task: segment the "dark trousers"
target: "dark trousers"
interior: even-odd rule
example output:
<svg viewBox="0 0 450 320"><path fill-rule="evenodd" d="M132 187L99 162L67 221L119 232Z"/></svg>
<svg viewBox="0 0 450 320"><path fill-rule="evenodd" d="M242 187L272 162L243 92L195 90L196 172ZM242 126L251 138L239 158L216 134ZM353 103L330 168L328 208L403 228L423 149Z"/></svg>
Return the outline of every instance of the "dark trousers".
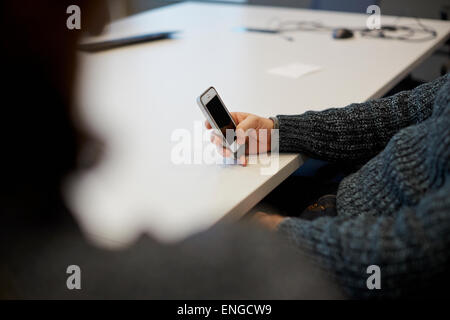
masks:
<svg viewBox="0 0 450 320"><path fill-rule="evenodd" d="M336 194L341 180L350 173L355 171L360 167L356 164L331 163L323 162L323 164L313 172L306 172L295 173L289 177L270 193L266 197L263 201L280 209L280 211L288 216L297 217L308 220L312 220L321 216L334 216L337 214L336 209ZM307 161L316 161L312 159Z"/></svg>

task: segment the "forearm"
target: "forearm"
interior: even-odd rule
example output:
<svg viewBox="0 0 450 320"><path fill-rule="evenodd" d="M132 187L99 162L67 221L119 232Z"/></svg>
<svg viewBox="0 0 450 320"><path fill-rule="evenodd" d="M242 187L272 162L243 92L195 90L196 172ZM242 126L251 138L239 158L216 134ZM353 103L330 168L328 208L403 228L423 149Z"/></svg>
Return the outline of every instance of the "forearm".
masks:
<svg viewBox="0 0 450 320"><path fill-rule="evenodd" d="M403 128L423 121L431 115L434 101L436 94L448 77L446 76L418 87L411 91L405 91L393 96L381 99L373 100L363 103L349 105L343 108L333 108L318 112L310 111L300 115L278 115L280 134L280 152L303 152L313 157L332 161L347 160L366 160L371 158L382 150L393 135Z"/></svg>
<svg viewBox="0 0 450 320"><path fill-rule="evenodd" d="M450 200L448 196L450 184L447 182L447 188L443 188L433 196L425 199L415 208L406 208L402 210L394 217L377 217L366 215L355 217L322 218L312 221L307 221L296 218L288 218L281 223L278 228L279 232L285 236L298 246L311 252L319 264L336 276L337 280L348 294L353 297L394 297L417 294L419 289L426 284L435 283L448 265L450 258L448 249L450 244ZM366 281L369 276L366 271L369 265L378 265L381 270L381 290L367 290Z"/></svg>

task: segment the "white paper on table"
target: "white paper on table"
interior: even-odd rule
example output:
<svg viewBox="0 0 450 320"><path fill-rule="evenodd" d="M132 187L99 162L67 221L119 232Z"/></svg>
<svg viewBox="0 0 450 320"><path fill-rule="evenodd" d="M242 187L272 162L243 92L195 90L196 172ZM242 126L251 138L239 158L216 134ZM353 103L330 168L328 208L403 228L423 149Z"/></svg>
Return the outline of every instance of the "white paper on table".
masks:
<svg viewBox="0 0 450 320"><path fill-rule="evenodd" d="M299 63L293 63L291 64L267 70L268 73L286 77L296 79L302 76L319 70L323 68L322 67L314 65L310 65Z"/></svg>

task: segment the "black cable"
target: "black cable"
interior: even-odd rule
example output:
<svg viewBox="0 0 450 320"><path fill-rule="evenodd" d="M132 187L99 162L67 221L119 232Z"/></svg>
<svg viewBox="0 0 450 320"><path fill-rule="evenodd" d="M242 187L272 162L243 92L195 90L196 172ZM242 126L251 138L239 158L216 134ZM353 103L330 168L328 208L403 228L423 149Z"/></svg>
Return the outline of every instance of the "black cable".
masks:
<svg viewBox="0 0 450 320"><path fill-rule="evenodd" d="M416 18L417 24L420 28L415 28L410 26L397 24L393 25L387 25L383 26L379 29L372 29L362 28L358 29L354 28L345 28L354 32L359 32L364 37L369 37L383 39L396 40L412 42L420 42L432 40L437 37L437 32L433 29L424 25L417 16ZM282 34L287 40L293 41L293 38L284 36L283 33L290 32L302 31L325 32L329 32L338 28L336 27L326 26L320 22L314 21L288 20L283 21L278 21L278 28L272 29L274 33ZM390 32L397 32L402 31L405 33L401 35L391 35ZM426 34L426 37L419 38L415 38L416 35L421 33Z"/></svg>
<svg viewBox="0 0 450 320"><path fill-rule="evenodd" d="M417 23L420 28L415 28L410 26L404 25L400 25L386 26L379 29L375 29L371 30L369 29L365 29L360 32L363 37L384 38L382 39L397 40L411 42L421 42L428 41L433 39L437 37L437 32L433 29L424 25L417 16L416 18ZM394 36L385 32L396 32L398 31L404 31L406 34L398 36ZM426 37L418 38L414 38L418 33L423 33L428 35Z"/></svg>

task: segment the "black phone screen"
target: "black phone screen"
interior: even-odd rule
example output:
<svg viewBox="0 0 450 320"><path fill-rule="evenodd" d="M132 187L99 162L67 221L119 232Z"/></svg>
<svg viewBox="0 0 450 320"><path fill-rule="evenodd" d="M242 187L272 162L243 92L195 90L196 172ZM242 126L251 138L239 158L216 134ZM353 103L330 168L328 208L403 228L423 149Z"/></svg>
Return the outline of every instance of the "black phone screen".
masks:
<svg viewBox="0 0 450 320"><path fill-rule="evenodd" d="M221 131L224 137L226 137L226 130L229 129L235 130L236 128L230 116L226 110L224 105L222 104L217 95L216 94L206 105L207 109ZM235 139L233 134L233 136L228 138L230 141L226 140L231 145Z"/></svg>

